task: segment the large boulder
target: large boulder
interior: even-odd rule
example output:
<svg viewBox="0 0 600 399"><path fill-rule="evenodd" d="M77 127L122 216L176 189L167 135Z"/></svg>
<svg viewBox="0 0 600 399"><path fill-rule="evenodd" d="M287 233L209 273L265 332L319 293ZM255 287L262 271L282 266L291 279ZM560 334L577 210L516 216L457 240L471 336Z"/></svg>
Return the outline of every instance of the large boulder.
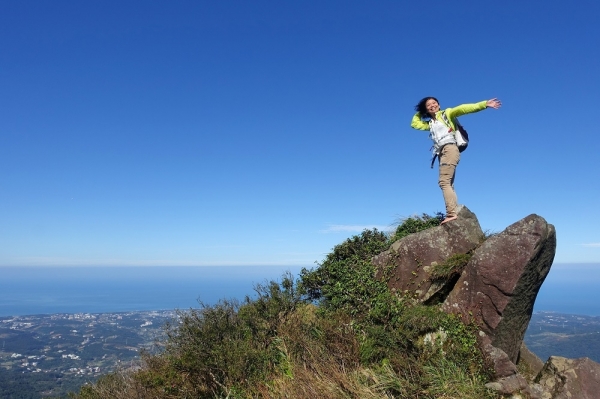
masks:
<svg viewBox="0 0 600 399"><path fill-rule="evenodd" d="M532 363L526 376L520 374L515 365L519 359L522 365L529 361L525 359L528 352L522 349L523 338L531 317L536 297L553 261L556 247L556 236L554 227L538 215L530 215L506 228L503 232L486 239L476 217L470 210L463 206L459 211L457 220L406 237L397 241L386 251L373 258L380 276L389 271L388 285L390 289L427 305L440 304L445 311L461 315L466 322L474 322L480 326L479 343L493 369L495 381L487 385L502 395L524 395L531 398L540 398L542 388L540 384L527 384L541 367L541 361ZM432 272L434 267L447 261L452 255L471 253L471 257L461 273L441 279Z"/></svg>
<svg viewBox="0 0 600 399"><path fill-rule="evenodd" d="M458 212L458 219L440 226L407 236L393 243L389 250L384 252L373 258L373 262L379 269L380 273L388 267L392 266L391 277L388 282L389 288L395 291L408 294L417 300L426 304L441 303L453 287L459 276L449 280L441 281L432 278L431 271L432 267L444 261L452 255L466 253L477 247L483 240L484 234L475 215L463 205Z"/></svg>
<svg viewBox="0 0 600 399"><path fill-rule="evenodd" d="M475 321L491 340L491 344L505 352L513 363L517 362L520 347L531 317L536 296L553 262L556 246L556 236L554 227L538 215L530 215L505 229L502 233L491 237L475 250L472 257L455 286L444 302L443 307L446 311L460 314L471 321Z"/></svg>
<svg viewBox="0 0 600 399"><path fill-rule="evenodd" d="M536 381L542 388L542 399L596 399L600 397L600 364L593 361L588 358L570 359L551 356L542 370L537 376Z"/></svg>

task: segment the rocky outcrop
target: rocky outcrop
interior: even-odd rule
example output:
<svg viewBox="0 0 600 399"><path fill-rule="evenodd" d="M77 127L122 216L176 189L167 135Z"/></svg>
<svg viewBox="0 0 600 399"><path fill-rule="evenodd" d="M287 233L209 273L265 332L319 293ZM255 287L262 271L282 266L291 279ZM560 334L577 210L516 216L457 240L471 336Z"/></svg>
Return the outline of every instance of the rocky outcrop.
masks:
<svg viewBox="0 0 600 399"><path fill-rule="evenodd" d="M550 357L536 379L542 390L541 399L596 399L600 397L600 364L594 362L588 358L572 359L568 359L561 357Z"/></svg>
<svg viewBox="0 0 600 399"><path fill-rule="evenodd" d="M388 283L389 288L397 292L408 293L414 298L427 304L441 303L455 285L458 275L453 279L440 281L432 278L432 267L442 262L452 255L466 253L476 248L483 240L484 234L475 215L467 208L463 206L459 211L457 220L442 226L432 228L406 237L393 243L390 249L375 257L372 262L382 270L388 266L392 266L391 277Z"/></svg>
<svg viewBox="0 0 600 399"><path fill-rule="evenodd" d="M531 215L513 224L501 233L484 240L484 234L475 215L463 205L458 214L458 219L447 224L410 235L393 243L390 249L373 258L373 262L382 273L388 267L392 267L388 285L390 289L409 296L425 304L443 303L443 309L449 312L460 314L479 325L492 345L504 351L512 363L516 363L525 332L531 317L536 296L551 266L555 254L556 240L555 228L538 215ZM435 266L441 264L451 256L472 252L472 256L461 273L445 279L434 278L432 271Z"/></svg>
<svg viewBox="0 0 600 399"><path fill-rule="evenodd" d="M552 356L545 365L523 345L523 338L531 317L536 297L553 261L556 247L556 233L554 227L538 215L532 214L506 228L503 232L485 239L476 216L465 207L461 207L456 221L411 235L395 242L390 249L372 259L382 277L388 270L391 274L388 284L389 288L424 304L442 304L443 310L461 315L468 321L480 325L479 343L494 370L495 380L487 386L505 396L516 398L552 399L573 398L588 399L600 397L600 365L587 358L572 360ZM445 280L435 276L434 269L452 256L466 253L472 254L462 272L449 275ZM517 371L517 362L523 375Z"/></svg>
<svg viewBox="0 0 600 399"><path fill-rule="evenodd" d="M492 345L503 350L509 357L512 362L516 363L525 332L530 321L536 296L553 262L556 246L555 228L538 215L530 215L515 223L499 234L490 238L474 251L473 256L443 306L446 311L472 316L474 320L491 339Z"/></svg>

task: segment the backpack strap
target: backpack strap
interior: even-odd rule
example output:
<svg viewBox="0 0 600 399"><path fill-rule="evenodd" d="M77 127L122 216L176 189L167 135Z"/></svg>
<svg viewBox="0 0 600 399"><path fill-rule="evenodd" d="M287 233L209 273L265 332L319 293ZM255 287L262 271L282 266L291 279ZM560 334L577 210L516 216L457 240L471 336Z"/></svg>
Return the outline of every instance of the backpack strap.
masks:
<svg viewBox="0 0 600 399"><path fill-rule="evenodd" d="M453 126L449 120L446 114L445 115L445 111L446 110L442 111L442 117L447 126L453 131L455 131L455 128L454 130ZM455 119L455 123L457 120L458 119Z"/></svg>
<svg viewBox="0 0 600 399"><path fill-rule="evenodd" d="M433 169L436 158L438 158L438 154L436 153L435 152L431 161L431 166L429 166Z"/></svg>
<svg viewBox="0 0 600 399"><path fill-rule="evenodd" d="M462 134L466 141L468 141L468 134L457 118L454 118L454 123L455 129L452 129L452 125L446 115L445 110L443 111L442 112L442 116L447 126L454 131L458 131Z"/></svg>

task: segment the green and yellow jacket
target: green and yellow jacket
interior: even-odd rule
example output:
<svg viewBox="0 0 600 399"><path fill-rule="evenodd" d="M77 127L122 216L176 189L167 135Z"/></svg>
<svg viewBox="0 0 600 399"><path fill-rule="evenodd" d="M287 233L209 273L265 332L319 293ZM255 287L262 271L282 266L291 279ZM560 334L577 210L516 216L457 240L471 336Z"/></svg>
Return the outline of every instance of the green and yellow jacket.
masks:
<svg viewBox="0 0 600 399"><path fill-rule="evenodd" d="M442 112L445 112L446 116L450 122L453 131L457 130L454 124L454 119L465 114L474 113L486 109L487 100L485 100L472 104L463 104L456 107L438 111L436 114L436 119L445 123L442 117ZM412 117L411 127L420 130L430 130L429 122L422 120L420 115L418 112Z"/></svg>

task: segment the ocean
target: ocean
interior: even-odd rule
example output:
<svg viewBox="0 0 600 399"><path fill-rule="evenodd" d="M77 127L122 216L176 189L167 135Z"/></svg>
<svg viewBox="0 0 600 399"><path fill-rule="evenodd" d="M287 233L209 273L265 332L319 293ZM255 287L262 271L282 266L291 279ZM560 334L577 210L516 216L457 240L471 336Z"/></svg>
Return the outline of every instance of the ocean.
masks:
<svg viewBox="0 0 600 399"><path fill-rule="evenodd" d="M600 263L583 263L579 264L575 263L560 263L552 265L551 269L538 294L535 304L534 311L548 311L560 313L594 316L600 316L600 301L598 301L598 292L600 288Z"/></svg>
<svg viewBox="0 0 600 399"><path fill-rule="evenodd" d="M297 277L302 267L270 266L204 266L200 267L0 267L0 317L22 315L65 313L98 313L143 310L165 310L199 308L199 300L207 304L214 304L220 299L243 299L246 295L253 296L255 284L279 279L287 270ZM600 303L597 299L597 292L600 285L600 264L554 264L536 299L534 311L544 311L595 316L600 316Z"/></svg>
<svg viewBox="0 0 600 399"><path fill-rule="evenodd" d="M253 296L254 286L272 280L280 281L283 274L288 271L297 277L302 267L251 266L187 267L154 267L0 267L0 317L22 315L65 313L96 313L153 310L166 310L199 308L199 300L206 304L213 304L222 299L243 299L246 295Z"/></svg>

